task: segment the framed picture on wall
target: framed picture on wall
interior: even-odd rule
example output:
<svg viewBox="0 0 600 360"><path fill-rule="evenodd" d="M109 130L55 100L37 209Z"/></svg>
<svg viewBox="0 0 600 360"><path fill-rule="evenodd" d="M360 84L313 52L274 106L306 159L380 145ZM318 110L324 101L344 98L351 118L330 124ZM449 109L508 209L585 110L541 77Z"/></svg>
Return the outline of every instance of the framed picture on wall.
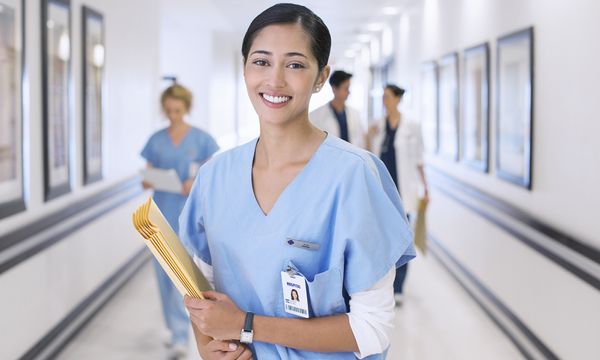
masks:
<svg viewBox="0 0 600 360"><path fill-rule="evenodd" d="M0 219L12 215L25 209L25 204L23 174L23 94L24 58L23 54L24 46L24 18L23 14L24 0L0 0Z"/></svg>
<svg viewBox="0 0 600 360"><path fill-rule="evenodd" d="M420 108L424 145L427 153L434 154L438 151L438 96L437 85L438 81L437 74L437 64L434 60L421 64L421 101Z"/></svg>
<svg viewBox="0 0 600 360"><path fill-rule="evenodd" d="M72 93L71 86L71 49L70 6L69 0L42 0L42 80L44 173L44 197L46 201L50 200L67 193L71 191L70 176L70 140L71 104L70 97Z"/></svg>
<svg viewBox="0 0 600 360"><path fill-rule="evenodd" d="M464 51L464 74L462 104L463 108L462 139L462 161L480 171L487 172L489 161L489 123L490 119L489 106L489 70L490 66L489 57L489 47L488 42L480 45L469 48Z"/></svg>
<svg viewBox="0 0 600 360"><path fill-rule="evenodd" d="M533 47L534 43L533 34L533 27L499 38L497 44L497 112L497 144L496 173L501 178L531 190L532 164L532 138L533 116Z"/></svg>
<svg viewBox="0 0 600 360"><path fill-rule="evenodd" d="M452 53L442 57L439 61L439 131L439 142L438 146L440 155L454 161L458 160L458 136L459 102L458 91L459 93L458 82L458 53Z"/></svg>
<svg viewBox="0 0 600 360"><path fill-rule="evenodd" d="M102 158L104 99L104 71L105 55L104 22L103 15L93 9L82 6L82 65L83 72L82 76L83 100L82 108L83 118L83 178L84 184L89 184L102 179Z"/></svg>

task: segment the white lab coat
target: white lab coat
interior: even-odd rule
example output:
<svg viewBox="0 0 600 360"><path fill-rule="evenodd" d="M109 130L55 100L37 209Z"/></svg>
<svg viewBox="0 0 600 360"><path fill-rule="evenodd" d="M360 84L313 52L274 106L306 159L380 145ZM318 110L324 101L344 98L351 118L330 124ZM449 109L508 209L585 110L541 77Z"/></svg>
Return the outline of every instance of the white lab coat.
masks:
<svg viewBox="0 0 600 360"><path fill-rule="evenodd" d="M331 135L338 137L340 137L340 127L330 103L328 103L310 112L309 117L310 121L317 127ZM359 111L347 106L345 107L348 129L349 139L352 144L356 146L364 149L366 145L365 142L365 133L361 124Z"/></svg>
<svg viewBox="0 0 600 360"><path fill-rule="evenodd" d="M415 214L418 208L419 200L424 190L418 172L418 166L422 166L424 162L423 157L424 147L420 123L410 121L403 117L396 132L395 137L394 144L396 159L397 178L399 183L400 193L405 208L405 212ZM381 148L385 135L386 118L376 121L375 126L377 130L376 134L371 140L372 148L372 152L379 157L381 156Z"/></svg>

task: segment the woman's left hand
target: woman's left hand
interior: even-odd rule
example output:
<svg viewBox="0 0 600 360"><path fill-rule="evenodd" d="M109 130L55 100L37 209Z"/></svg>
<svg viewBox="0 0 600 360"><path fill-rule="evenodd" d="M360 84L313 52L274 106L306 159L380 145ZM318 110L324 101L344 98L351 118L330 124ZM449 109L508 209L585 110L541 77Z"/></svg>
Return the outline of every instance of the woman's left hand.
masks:
<svg viewBox="0 0 600 360"><path fill-rule="evenodd" d="M194 179L188 179L183 183L182 190L182 194L186 196L187 196L190 194L192 186L194 182Z"/></svg>
<svg viewBox="0 0 600 360"><path fill-rule="evenodd" d="M202 293L206 299L202 300L185 296L184 302L190 314L190 319L203 334L219 340L239 340L240 333L244 325L245 313L240 310L227 295L212 291L206 291Z"/></svg>

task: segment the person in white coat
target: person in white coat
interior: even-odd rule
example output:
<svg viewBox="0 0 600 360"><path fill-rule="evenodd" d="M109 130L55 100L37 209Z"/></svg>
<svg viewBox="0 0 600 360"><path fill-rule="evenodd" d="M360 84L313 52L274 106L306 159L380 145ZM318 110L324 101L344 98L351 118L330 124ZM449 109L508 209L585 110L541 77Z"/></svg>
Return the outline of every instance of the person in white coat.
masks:
<svg viewBox="0 0 600 360"><path fill-rule="evenodd" d="M366 148L365 134L360 120L360 115L358 111L346 105L346 102L350 93L351 78L352 74L339 70L333 72L329 79L334 95L334 99L330 102L316 109L309 114L310 121L317 127L331 135L338 137L352 144L361 148Z"/></svg>
<svg viewBox="0 0 600 360"><path fill-rule="evenodd" d="M384 162L397 187L403 201L407 215L414 216L417 211L420 199L429 200L428 189L423 167L423 155L424 149L420 124L405 118L398 108L405 90L393 84L388 84L384 90L383 101L386 112L386 116L375 123L369 130L367 140L367 147ZM402 292L407 270L407 264L397 269L394 285L395 296L397 305L402 304Z"/></svg>

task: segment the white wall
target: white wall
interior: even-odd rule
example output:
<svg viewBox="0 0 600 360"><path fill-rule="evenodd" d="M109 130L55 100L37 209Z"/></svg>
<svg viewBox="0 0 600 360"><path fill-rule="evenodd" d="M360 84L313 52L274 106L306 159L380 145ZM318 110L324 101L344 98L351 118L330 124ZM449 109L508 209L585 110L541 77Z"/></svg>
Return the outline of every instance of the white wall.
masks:
<svg viewBox="0 0 600 360"><path fill-rule="evenodd" d="M26 58L29 75L29 132L25 133L29 146L29 182L25 186L29 191L28 210L0 221L0 235L32 220L54 211L136 173L143 164L139 154L151 131L156 128L159 118L158 95L159 74L158 11L157 1L129 1L122 3L115 0L93 0L84 3L104 14L106 30L106 71L107 91L103 149L105 166L104 181L83 187L82 183L81 64L81 11L82 1L72 1L72 69L74 88L74 110L71 124L76 146L71 149L75 163L71 193L44 203L43 194L41 76L40 3L27 1ZM138 16L143 9L145 16ZM136 26L130 25L134 18Z"/></svg>
<svg viewBox="0 0 600 360"><path fill-rule="evenodd" d="M85 187L82 183L81 100L81 6L84 1L72 0L72 65L75 98L72 134L75 138L72 192L47 203L43 201L41 102L40 1L27 1L26 18L26 59L29 72L29 132L24 135L29 139L29 181L26 185L30 192L28 211L0 220L0 235L65 207L72 203L134 175L143 164L138 154L158 120L157 106L159 75L159 0L86 0L85 4L104 14L106 30L106 70L107 92L106 115L104 120L105 180ZM139 249L143 246L130 225L130 216L135 206L144 200L141 196L80 230L53 246L0 275L0 359L16 358L29 348L86 296Z"/></svg>
<svg viewBox="0 0 600 360"><path fill-rule="evenodd" d="M241 37L234 32L211 1L179 0L161 0L161 25L160 29L161 47L161 75L176 75L179 82L190 89L194 96L194 104L188 120L194 125L208 131L219 143L223 149L236 145L237 135L235 126L237 113L235 105L237 84L236 71L241 65ZM160 126L168 126L167 122L163 121Z"/></svg>
<svg viewBox="0 0 600 360"><path fill-rule="evenodd" d="M462 66L462 49L487 41L491 44L491 128L495 129L496 113L495 92L496 40L499 36L534 25L535 49L533 187L532 192L495 178L495 140L491 135L491 174L478 173L460 164L446 161L433 156L428 157L428 164L480 189L593 246L600 247L600 227L597 220L600 197L600 163L595 157L600 149L597 137L600 132L596 96L600 75L596 60L600 55L600 44L595 37L600 31L600 3L594 1L490 0L425 0L422 5L403 15L397 25L400 29L397 41L396 70L399 84L405 85L414 97L404 109L418 117L419 99L419 67L421 62L436 59L449 52L459 51ZM600 353L600 346L595 338L600 332L600 294L590 286L514 238L438 191L433 191L429 217L430 231L472 272L505 303L561 358L589 358Z"/></svg>
<svg viewBox="0 0 600 360"><path fill-rule="evenodd" d="M592 37L600 30L596 14L600 13L600 3L582 0L574 1L529 1L426 0L423 7L402 18L399 27L405 26L408 33L398 44L397 65L399 72L399 83L413 85L409 89L416 97L411 110L417 111L419 104L419 64L423 61L436 59L449 52L462 50L485 41L490 41L492 70L495 70L495 39L501 35L533 25L535 29L535 75L533 191L529 192L491 176L468 171L459 166L432 158L432 163L459 178L502 198L547 222L600 248L600 227L595 220L597 203L600 198L600 163L592 157L599 149L595 139L600 130L600 123L592 120L597 117L596 99L593 95L600 79L600 69L595 65L600 54L600 43ZM491 127L495 128L495 71L491 72ZM495 144L493 135L491 139L492 170L495 166L494 151ZM578 215L569 215L575 209Z"/></svg>

